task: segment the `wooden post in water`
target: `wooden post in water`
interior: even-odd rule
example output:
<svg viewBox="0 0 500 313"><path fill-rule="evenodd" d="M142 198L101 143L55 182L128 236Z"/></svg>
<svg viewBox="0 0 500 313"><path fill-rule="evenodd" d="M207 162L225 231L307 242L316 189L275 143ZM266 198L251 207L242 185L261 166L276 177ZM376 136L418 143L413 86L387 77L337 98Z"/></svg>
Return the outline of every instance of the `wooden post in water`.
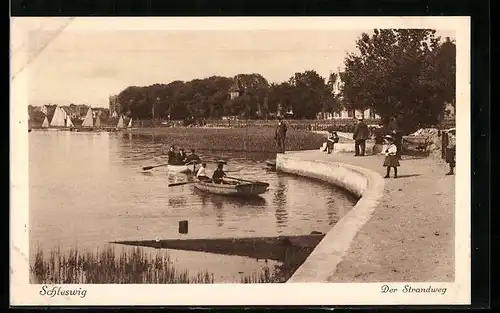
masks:
<svg viewBox="0 0 500 313"><path fill-rule="evenodd" d="M179 233L182 234L187 234L188 232L188 221L186 220L182 220L184 221L179 221Z"/></svg>

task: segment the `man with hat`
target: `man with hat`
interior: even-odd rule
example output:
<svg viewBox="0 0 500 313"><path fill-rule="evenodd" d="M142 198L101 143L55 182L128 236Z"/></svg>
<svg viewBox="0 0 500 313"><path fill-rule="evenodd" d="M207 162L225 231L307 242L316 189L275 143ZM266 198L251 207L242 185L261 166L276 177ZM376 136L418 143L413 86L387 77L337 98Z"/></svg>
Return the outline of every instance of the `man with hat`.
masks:
<svg viewBox="0 0 500 313"><path fill-rule="evenodd" d="M217 167L212 176L212 179L214 183L223 183L223 179L226 175L223 170L224 161L219 161Z"/></svg>
<svg viewBox="0 0 500 313"><path fill-rule="evenodd" d="M370 133L368 127L364 122L362 117L360 117L355 127L353 135L353 139L355 140L355 156L364 156L365 154L366 140L369 139Z"/></svg>
<svg viewBox="0 0 500 313"><path fill-rule="evenodd" d="M454 175L454 171L456 159L456 138L455 136L456 132L454 128L447 131L448 139L446 150L446 161L449 165L449 172L445 174L447 175Z"/></svg>
<svg viewBox="0 0 500 313"><path fill-rule="evenodd" d="M276 128L275 135L275 139L277 144L278 152L279 153L284 153L285 151L285 141L287 129L287 127L283 120L281 116L279 116L278 119L278 124Z"/></svg>

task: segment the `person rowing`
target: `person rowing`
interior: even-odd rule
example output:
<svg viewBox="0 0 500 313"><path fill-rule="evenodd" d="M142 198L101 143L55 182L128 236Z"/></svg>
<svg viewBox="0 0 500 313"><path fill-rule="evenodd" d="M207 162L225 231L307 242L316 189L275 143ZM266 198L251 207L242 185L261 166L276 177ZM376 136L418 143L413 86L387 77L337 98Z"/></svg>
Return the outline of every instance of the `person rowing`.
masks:
<svg viewBox="0 0 500 313"><path fill-rule="evenodd" d="M207 163L203 162L200 167L196 174L196 178L201 181L210 181L211 179L207 176L206 171L206 164Z"/></svg>
<svg viewBox="0 0 500 313"><path fill-rule="evenodd" d="M221 184L223 183L223 179L226 175L223 170L223 166L224 164L223 162L219 162L217 166L217 168L214 172L212 176L212 181L215 183Z"/></svg>

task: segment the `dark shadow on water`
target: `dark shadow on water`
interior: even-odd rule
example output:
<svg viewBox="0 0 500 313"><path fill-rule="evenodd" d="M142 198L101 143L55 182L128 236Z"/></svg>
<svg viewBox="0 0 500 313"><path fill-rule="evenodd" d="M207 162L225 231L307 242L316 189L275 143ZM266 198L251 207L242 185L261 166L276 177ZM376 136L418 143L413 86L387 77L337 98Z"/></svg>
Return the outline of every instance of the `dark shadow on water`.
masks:
<svg viewBox="0 0 500 313"><path fill-rule="evenodd" d="M274 282L285 282L305 260L316 246L323 238L325 234L316 234L297 236L261 237L237 238L196 239L151 240L133 241L117 241L112 243L116 244L147 247L159 249L167 249L190 251L196 251L210 253L248 257L254 259L268 260L267 259L283 262L282 264L276 267L278 279Z"/></svg>

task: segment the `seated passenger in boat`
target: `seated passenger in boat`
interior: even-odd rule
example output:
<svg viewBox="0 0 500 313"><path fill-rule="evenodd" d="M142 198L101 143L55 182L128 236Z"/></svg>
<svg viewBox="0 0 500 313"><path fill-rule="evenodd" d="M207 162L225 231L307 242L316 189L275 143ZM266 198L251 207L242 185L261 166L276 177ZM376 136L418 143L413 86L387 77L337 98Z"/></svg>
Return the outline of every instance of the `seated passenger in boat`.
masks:
<svg viewBox="0 0 500 313"><path fill-rule="evenodd" d="M212 179L214 183L222 184L223 183L223 179L226 175L223 170L223 163L218 163L217 169L214 172L212 176Z"/></svg>
<svg viewBox="0 0 500 313"><path fill-rule="evenodd" d="M174 165L178 164L177 159L177 154L175 152L175 147L172 145L171 145L167 154L168 158L168 164L170 165Z"/></svg>
<svg viewBox="0 0 500 313"><path fill-rule="evenodd" d="M195 155L195 150L193 149L191 149L191 151L189 155L187 155L186 160L187 163L194 162L198 162L200 161L200 157L196 154Z"/></svg>
<svg viewBox="0 0 500 313"><path fill-rule="evenodd" d="M184 150L185 149L181 148L180 147L179 152L177 155L177 160L179 163L179 165L185 164L186 163L187 155L184 151Z"/></svg>
<svg viewBox="0 0 500 313"><path fill-rule="evenodd" d="M207 176L206 171L206 163L202 163L201 166L198 171L196 175L196 178L201 181L211 181L211 179Z"/></svg>

